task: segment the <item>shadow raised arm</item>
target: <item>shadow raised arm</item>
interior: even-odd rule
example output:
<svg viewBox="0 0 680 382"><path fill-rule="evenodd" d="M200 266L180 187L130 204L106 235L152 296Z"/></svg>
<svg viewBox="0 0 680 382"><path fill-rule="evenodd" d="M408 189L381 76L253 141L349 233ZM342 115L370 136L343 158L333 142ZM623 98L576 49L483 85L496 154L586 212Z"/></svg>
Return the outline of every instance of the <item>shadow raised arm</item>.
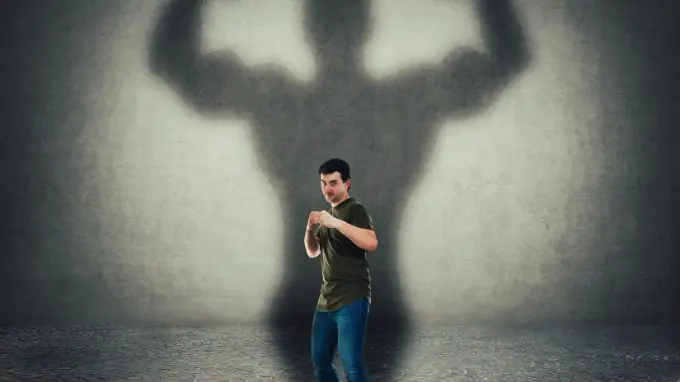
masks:
<svg viewBox="0 0 680 382"><path fill-rule="evenodd" d="M511 0L478 0L475 2L486 49L482 51L471 48L463 48L455 50L440 64L409 71L393 78L397 93L409 100L422 104L424 108L457 116L465 116L482 110L489 105L511 80L520 74L530 63L530 55L524 34Z"/></svg>
<svg viewBox="0 0 680 382"><path fill-rule="evenodd" d="M149 49L149 67L152 73L174 88L187 104L198 111L209 114L224 112L242 113L250 111L259 103L266 102L267 98L282 96L289 90L286 79L273 71L246 67L236 53L222 52L204 54L201 49L202 13L205 0L170 0L163 10L159 21L151 37Z"/></svg>

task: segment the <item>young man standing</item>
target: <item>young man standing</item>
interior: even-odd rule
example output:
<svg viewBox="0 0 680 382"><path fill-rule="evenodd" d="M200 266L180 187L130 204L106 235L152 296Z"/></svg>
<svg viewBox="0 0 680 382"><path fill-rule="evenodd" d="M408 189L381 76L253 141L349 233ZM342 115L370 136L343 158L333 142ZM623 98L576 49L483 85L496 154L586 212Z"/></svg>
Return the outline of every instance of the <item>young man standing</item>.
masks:
<svg viewBox="0 0 680 382"><path fill-rule="evenodd" d="M348 382L368 381L363 362L363 352L366 327L371 301L371 280L367 252L375 251L378 243L371 218L365 207L349 195L351 179L349 165L341 159L331 159L322 164L319 169L321 189L331 208L325 211L312 211L308 219L304 242L307 254L311 259L320 256L322 279L321 290L313 320L311 338L311 349L313 363L317 380L321 382L331 381L336 382L338 378L333 363L336 348L340 355Z"/></svg>

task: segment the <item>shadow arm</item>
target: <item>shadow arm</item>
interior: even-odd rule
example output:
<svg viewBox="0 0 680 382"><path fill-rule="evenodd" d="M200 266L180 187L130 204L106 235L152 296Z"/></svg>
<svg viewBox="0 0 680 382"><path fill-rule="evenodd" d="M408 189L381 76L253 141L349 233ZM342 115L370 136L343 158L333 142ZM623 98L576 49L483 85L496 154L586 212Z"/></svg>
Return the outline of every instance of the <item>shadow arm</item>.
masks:
<svg viewBox="0 0 680 382"><path fill-rule="evenodd" d="M476 6L481 25L484 44L484 49L462 48L453 52L440 64L405 76L399 79L400 93L405 94L411 93L410 99L416 99L435 109L430 111L451 112L457 115L466 115L480 111L489 105L504 88L530 64L530 55L526 40L518 17L511 0L477 0Z"/></svg>
<svg viewBox="0 0 680 382"><path fill-rule="evenodd" d="M479 16L481 21L483 39L486 47L485 63L488 72L495 74L497 82L505 83L521 73L528 65L530 61L530 55L525 35L518 16L511 0L480 0L477 4Z"/></svg>
<svg viewBox="0 0 680 382"><path fill-rule="evenodd" d="M530 57L526 39L516 11L511 0L479 0L476 5L481 25L481 31L485 47L484 51L468 49L453 54L448 60L448 69L443 71L446 77L440 83L447 87L444 91L448 92L455 91L461 112L474 112L489 105L500 92L517 76L527 67L530 61Z"/></svg>
<svg viewBox="0 0 680 382"><path fill-rule="evenodd" d="M236 54L227 52L204 54L201 48L202 12L204 0L170 0L160 17L158 24L151 37L149 49L149 68L151 73L173 87L189 106L203 113L213 113L226 111L239 113L249 111L257 102L263 102L262 98L279 95L288 86L283 77L271 71L248 69Z"/></svg>

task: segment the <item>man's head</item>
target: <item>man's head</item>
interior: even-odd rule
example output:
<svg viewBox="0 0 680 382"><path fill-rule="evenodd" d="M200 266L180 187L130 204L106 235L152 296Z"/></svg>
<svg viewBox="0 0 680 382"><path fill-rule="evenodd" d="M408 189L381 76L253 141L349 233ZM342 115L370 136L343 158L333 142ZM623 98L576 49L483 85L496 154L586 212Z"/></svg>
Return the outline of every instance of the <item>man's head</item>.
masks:
<svg viewBox="0 0 680 382"><path fill-rule="evenodd" d="M351 183L350 168L347 162L341 159L334 158L327 161L322 164L319 169L321 190L327 201L332 204L335 204L347 198Z"/></svg>

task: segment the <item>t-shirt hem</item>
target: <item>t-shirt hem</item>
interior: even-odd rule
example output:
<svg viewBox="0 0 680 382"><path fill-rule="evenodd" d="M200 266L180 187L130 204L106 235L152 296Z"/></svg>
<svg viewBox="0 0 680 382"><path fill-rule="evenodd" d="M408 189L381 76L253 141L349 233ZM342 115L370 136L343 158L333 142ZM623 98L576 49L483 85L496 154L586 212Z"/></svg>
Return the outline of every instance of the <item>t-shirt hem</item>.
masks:
<svg viewBox="0 0 680 382"><path fill-rule="evenodd" d="M371 293L362 292L364 293L353 294L343 298L339 303L330 305L322 305L317 303L316 310L322 312L331 312L339 310L355 301L360 298L366 298L370 303L371 299Z"/></svg>

